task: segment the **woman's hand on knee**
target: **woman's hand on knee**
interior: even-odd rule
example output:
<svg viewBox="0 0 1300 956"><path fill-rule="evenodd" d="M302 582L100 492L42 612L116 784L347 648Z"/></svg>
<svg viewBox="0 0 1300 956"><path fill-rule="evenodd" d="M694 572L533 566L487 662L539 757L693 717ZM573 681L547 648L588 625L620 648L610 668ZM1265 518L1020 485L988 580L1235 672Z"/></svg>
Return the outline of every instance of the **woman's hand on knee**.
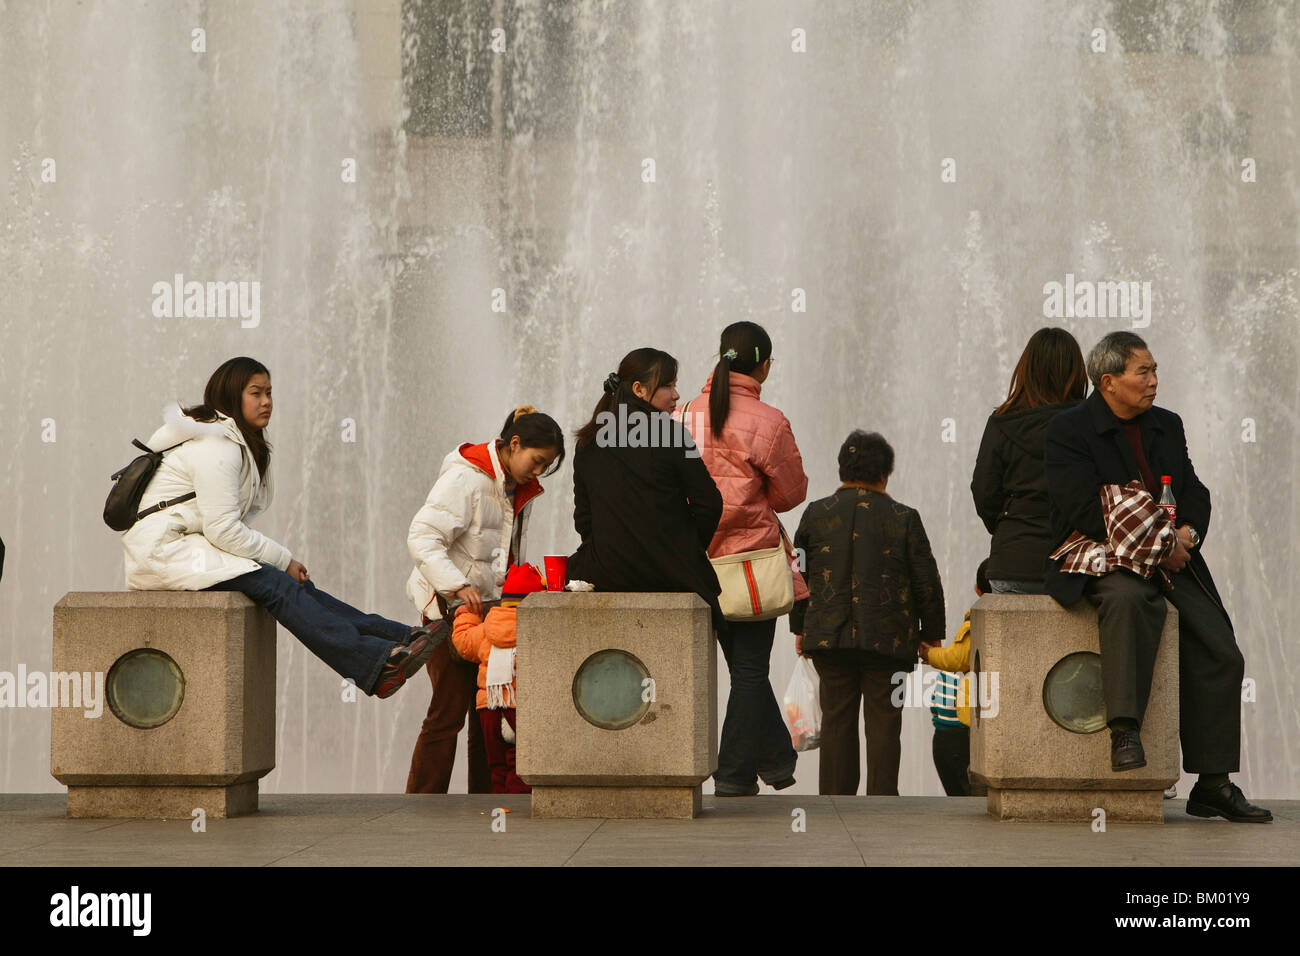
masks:
<svg viewBox="0 0 1300 956"><path fill-rule="evenodd" d="M287 573L301 584L305 584L309 577L307 570L298 560L291 559L285 573Z"/></svg>

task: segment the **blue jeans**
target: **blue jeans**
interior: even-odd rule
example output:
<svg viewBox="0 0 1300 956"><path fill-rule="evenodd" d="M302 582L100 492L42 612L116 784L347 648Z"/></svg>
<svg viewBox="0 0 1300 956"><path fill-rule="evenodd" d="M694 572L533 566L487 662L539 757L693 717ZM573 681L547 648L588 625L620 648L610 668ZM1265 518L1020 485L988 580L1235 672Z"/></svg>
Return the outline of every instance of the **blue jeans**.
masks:
<svg viewBox="0 0 1300 956"><path fill-rule="evenodd" d="M239 591L264 608L314 654L343 677L350 679L368 695L372 693L393 646L410 638L411 626L376 615L361 612L318 588L310 580L302 584L285 572L263 562L260 569L211 586L207 590Z"/></svg>
<svg viewBox="0 0 1300 956"><path fill-rule="evenodd" d="M1046 594L1043 581L1029 581L990 579L989 583L993 593L1004 594Z"/></svg>
<svg viewBox="0 0 1300 956"><path fill-rule="evenodd" d="M729 634L717 636L729 669L730 690L721 736L715 782L737 790L752 787L760 774L768 784L793 776L797 755L769 680L769 663L776 625L774 619L760 622L728 622Z"/></svg>

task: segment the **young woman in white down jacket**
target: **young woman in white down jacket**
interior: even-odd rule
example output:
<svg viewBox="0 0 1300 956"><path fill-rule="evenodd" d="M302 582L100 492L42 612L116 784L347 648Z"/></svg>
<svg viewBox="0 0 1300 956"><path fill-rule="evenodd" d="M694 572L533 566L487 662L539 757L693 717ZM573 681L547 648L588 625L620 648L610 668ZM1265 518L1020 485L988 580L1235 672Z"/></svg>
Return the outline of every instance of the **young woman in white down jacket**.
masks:
<svg viewBox="0 0 1300 956"><path fill-rule="evenodd" d="M438 619L447 607L462 603L481 616L483 602L497 600L509 565L523 560L523 534L533 499L543 491L538 478L557 470L565 456L563 432L552 418L525 404L511 411L498 438L482 444L464 443L445 457L437 481L409 527L408 547L414 566L406 591L424 620ZM434 694L414 749L407 785L407 793L447 793L454 763L458 734L469 716L469 793L491 792L491 782L476 706L478 667L456 659L450 640L437 648L427 664Z"/></svg>
<svg viewBox="0 0 1300 956"><path fill-rule="evenodd" d="M266 609L320 659L367 694L387 698L424 664L447 633L441 622L420 629L355 609L313 585L305 568L287 548L248 526L247 522L270 505L273 489L270 470L270 448L263 434L273 411L268 369L252 358L236 357L219 366L206 385L203 404L185 410L175 404L164 411L164 424L146 444L156 452L177 445L165 454L140 500L141 511L193 492L194 497L142 517L123 536L127 587L134 589L183 590L238 590Z"/></svg>

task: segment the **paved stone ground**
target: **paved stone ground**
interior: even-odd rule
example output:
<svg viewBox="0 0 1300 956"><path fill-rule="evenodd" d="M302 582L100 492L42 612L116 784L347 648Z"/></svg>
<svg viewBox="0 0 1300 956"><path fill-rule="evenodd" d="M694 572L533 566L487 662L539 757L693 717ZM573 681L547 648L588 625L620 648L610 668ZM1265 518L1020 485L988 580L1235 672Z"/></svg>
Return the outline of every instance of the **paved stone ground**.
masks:
<svg viewBox="0 0 1300 956"><path fill-rule="evenodd" d="M1300 801L1264 801L1276 818L1271 825L1232 824L1186 816L1183 800L1167 801L1165 825L1110 824L1105 833L1094 833L1088 824L1002 823L986 815L984 798L767 796L735 799L704 797L704 813L693 821L531 820L528 796L357 794L263 794L258 815L228 820L208 820L206 833L193 833L189 820L68 820L63 794L0 794L0 866L162 865L167 866L566 865L804 865L1041 866L1064 865L1295 865L1300 859ZM492 832L492 809L506 807L506 832ZM792 832L793 809L806 810L806 832Z"/></svg>

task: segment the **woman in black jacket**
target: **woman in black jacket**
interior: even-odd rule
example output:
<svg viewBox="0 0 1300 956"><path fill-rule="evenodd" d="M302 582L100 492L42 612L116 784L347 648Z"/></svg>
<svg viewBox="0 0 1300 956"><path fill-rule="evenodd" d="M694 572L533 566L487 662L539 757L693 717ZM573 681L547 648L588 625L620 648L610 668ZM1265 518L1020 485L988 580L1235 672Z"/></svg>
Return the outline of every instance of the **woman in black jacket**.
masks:
<svg viewBox="0 0 1300 956"><path fill-rule="evenodd" d="M1006 401L989 416L977 456L971 487L977 512L993 538L986 573L994 593L1044 594L1045 562L1054 544L1050 529L1048 491L1043 462L1045 432L1054 416L1078 404L1085 396L1088 380L1079 343L1063 328L1041 328L1030 338L1014 370Z"/></svg>
<svg viewBox="0 0 1300 956"><path fill-rule="evenodd" d="M718 601L720 586L706 551L722 515L723 500L685 426L668 418L679 396L675 388L677 361L659 349L643 348L630 352L604 383L604 393L590 420L577 434L574 461L575 527L583 542L567 563L568 578L588 581L601 591L694 591L711 607L714 627L722 633L726 626Z"/></svg>

